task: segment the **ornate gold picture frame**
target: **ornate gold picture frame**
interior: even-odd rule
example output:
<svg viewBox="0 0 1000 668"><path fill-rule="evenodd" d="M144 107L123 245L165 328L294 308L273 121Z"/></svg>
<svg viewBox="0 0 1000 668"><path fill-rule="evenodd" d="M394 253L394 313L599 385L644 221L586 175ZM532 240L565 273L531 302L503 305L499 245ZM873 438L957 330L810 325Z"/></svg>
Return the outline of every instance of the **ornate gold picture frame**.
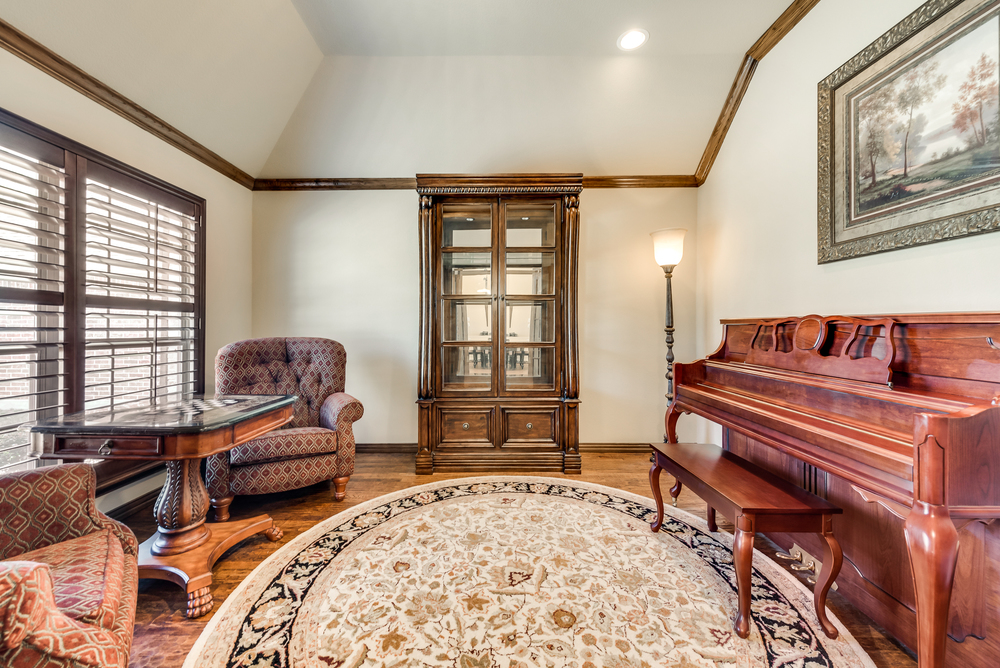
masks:
<svg viewBox="0 0 1000 668"><path fill-rule="evenodd" d="M818 84L818 263L823 263L993 231L1000 229L1000 0L930 0Z"/></svg>

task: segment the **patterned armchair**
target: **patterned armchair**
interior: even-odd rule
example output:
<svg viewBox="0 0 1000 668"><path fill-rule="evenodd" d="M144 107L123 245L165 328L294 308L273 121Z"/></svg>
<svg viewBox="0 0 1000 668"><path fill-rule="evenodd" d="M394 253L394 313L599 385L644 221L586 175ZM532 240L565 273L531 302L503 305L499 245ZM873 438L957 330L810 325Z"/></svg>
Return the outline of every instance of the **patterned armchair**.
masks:
<svg viewBox="0 0 1000 668"><path fill-rule="evenodd" d="M216 522L229 519L229 506L236 494L263 494L305 487L324 480L332 480L335 501L345 499L347 483L354 470L355 446L352 424L363 416L363 405L345 392L346 353L341 343L321 338L266 338L241 341L224 346L216 356L216 395L252 394L297 394L293 420L284 427L207 459L206 478Z"/></svg>
<svg viewBox="0 0 1000 668"><path fill-rule="evenodd" d="M2 475L0 479L0 665L15 668L93 667L97 668L127 667L133 633L138 583L135 537L128 528L97 511L95 503L96 477L90 464L67 464Z"/></svg>

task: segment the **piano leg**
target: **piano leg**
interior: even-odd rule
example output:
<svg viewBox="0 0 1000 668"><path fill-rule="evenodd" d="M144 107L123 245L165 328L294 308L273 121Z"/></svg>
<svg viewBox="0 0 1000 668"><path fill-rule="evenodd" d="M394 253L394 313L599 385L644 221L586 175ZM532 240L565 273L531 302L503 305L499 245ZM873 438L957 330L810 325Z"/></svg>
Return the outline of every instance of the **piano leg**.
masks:
<svg viewBox="0 0 1000 668"><path fill-rule="evenodd" d="M665 415L665 433L668 443L676 443L678 442L676 434L676 425L681 413L681 411L674 410L674 404L671 404Z"/></svg>
<svg viewBox="0 0 1000 668"><path fill-rule="evenodd" d="M827 636L835 640L839 634L836 627L830 622L826 612L826 600L828 592L840 571L843 560L843 555L841 547L832 532L832 515L826 515L823 519L824 528L822 534L824 541L824 557L822 563L822 569L818 577L814 590L814 607L819 621Z"/></svg>
<svg viewBox="0 0 1000 668"><path fill-rule="evenodd" d="M755 532L753 516L744 515L737 518L733 552L734 566L736 573L738 601L738 608L736 617L734 621L734 630L739 637L745 639L749 636L750 628L750 619L752 576L752 564L753 548Z"/></svg>
<svg viewBox="0 0 1000 668"><path fill-rule="evenodd" d="M662 524L664 516L662 496L659 484L659 479L661 468L657 459L655 451L653 457L654 463L650 470L649 475L650 485L657 511L657 517L654 523L650 526L652 532L658 532Z"/></svg>
<svg viewBox="0 0 1000 668"><path fill-rule="evenodd" d="M949 514L948 507L915 500L911 511L904 524L904 530L915 588L917 621L918 627L917 644L918 668L944 668L949 606L957 560L958 546L958 534Z"/></svg>

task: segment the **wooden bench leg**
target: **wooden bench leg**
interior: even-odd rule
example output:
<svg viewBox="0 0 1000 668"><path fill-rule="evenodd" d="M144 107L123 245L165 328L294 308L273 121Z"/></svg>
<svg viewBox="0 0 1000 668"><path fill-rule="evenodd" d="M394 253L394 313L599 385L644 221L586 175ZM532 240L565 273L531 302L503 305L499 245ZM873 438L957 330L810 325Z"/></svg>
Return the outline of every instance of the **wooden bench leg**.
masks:
<svg viewBox="0 0 1000 668"><path fill-rule="evenodd" d="M675 484L670 488L669 492L671 496L672 500L672 506L677 508L677 499L682 490L682 484L680 480L675 478Z"/></svg>
<svg viewBox="0 0 1000 668"><path fill-rule="evenodd" d="M744 639L749 637L752 577L752 560L755 531L754 517L744 514L737 518L733 552L734 566L736 573L738 601L738 608L736 617L734 621L734 630L739 637Z"/></svg>
<svg viewBox="0 0 1000 668"><path fill-rule="evenodd" d="M718 531L716 520L716 513L715 508L709 505L707 508L707 520L708 530L713 533Z"/></svg>
<svg viewBox="0 0 1000 668"><path fill-rule="evenodd" d="M823 520L824 557L822 563L822 569L814 589L814 607L819 621L828 637L835 640L838 636L838 629L830 622L826 612L826 598L829 590L840 571L843 559L842 549L832 532L832 515L824 515Z"/></svg>
<svg viewBox="0 0 1000 668"><path fill-rule="evenodd" d="M654 463L649 472L649 476L651 491L655 502L657 513L657 518L650 527L652 532L658 532L663 522L664 514L662 497L659 482L660 471L662 470L659 464L656 453L654 451L653 459Z"/></svg>

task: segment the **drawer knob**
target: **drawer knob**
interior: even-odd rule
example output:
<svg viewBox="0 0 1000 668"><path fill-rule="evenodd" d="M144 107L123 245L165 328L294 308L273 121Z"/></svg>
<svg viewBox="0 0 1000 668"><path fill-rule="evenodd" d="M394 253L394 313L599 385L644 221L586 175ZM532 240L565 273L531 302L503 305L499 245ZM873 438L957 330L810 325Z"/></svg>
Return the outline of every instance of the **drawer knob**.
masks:
<svg viewBox="0 0 1000 668"><path fill-rule="evenodd" d="M468 430L470 427L469 423L467 422L466 422L462 424L463 430Z"/></svg>
<svg viewBox="0 0 1000 668"><path fill-rule="evenodd" d="M526 424L526 429L530 430L531 429L532 429L533 424L529 422L529 423Z"/></svg>
<svg viewBox="0 0 1000 668"><path fill-rule="evenodd" d="M103 455L110 455L112 451L113 444L112 440L108 439L100 446L98 450L98 454Z"/></svg>

